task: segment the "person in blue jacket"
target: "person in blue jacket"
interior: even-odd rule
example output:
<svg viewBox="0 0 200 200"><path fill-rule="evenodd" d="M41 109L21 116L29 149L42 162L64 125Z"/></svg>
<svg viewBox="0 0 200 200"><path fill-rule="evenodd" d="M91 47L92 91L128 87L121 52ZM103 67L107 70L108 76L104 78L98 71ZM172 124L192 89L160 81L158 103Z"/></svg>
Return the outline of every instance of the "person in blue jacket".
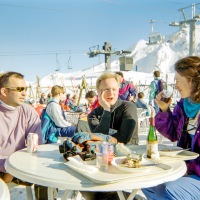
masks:
<svg viewBox="0 0 200 200"><path fill-rule="evenodd" d="M155 101L155 98L157 94L157 88L158 82L160 79L160 71L155 71L153 72L154 80L150 83L150 87L149 100L149 105L154 105L156 113L159 111L159 107Z"/></svg>

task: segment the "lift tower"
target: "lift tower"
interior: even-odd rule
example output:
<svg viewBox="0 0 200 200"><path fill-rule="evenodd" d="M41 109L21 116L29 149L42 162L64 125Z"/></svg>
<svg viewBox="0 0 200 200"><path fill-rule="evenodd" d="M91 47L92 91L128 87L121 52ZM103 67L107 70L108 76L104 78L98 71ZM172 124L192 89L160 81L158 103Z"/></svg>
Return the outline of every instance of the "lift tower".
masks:
<svg viewBox="0 0 200 200"><path fill-rule="evenodd" d="M89 48L90 52L88 52L89 57L94 57L100 54L104 54L105 56L105 64L106 70L110 70L111 68L111 56L112 54L121 55L129 54L132 52L130 51L123 51L125 50L117 51L113 51L112 48L111 44L109 42L105 42L102 50L97 49L93 50L90 49L94 47Z"/></svg>
<svg viewBox="0 0 200 200"><path fill-rule="evenodd" d="M173 26L184 26L185 24L189 24L190 30L189 48L189 55L191 56L195 54L195 45L196 47L195 40L195 34L196 22L200 21L200 15L196 14L195 6L200 4L200 3L196 3L198 4L193 4L190 6L185 7L178 10L179 11L181 11L183 15L184 20L179 22L172 22L168 25ZM185 9L190 8L191 6L192 13L192 17L191 19L187 19L185 12Z"/></svg>

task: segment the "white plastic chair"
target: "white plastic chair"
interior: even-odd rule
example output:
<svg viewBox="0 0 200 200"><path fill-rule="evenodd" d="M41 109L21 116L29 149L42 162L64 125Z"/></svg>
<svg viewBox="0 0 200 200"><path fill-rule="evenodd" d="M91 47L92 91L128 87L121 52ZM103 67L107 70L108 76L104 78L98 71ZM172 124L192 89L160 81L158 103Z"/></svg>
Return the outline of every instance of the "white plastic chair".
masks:
<svg viewBox="0 0 200 200"><path fill-rule="evenodd" d="M0 200L10 200L10 193L8 188L5 182L0 178Z"/></svg>
<svg viewBox="0 0 200 200"><path fill-rule="evenodd" d="M58 196L58 192L56 188L48 187L48 200L53 200L57 198Z"/></svg>
<svg viewBox="0 0 200 200"><path fill-rule="evenodd" d="M66 190L64 193L63 198L62 196L62 200L80 200L84 199L82 196L81 192L80 191Z"/></svg>
<svg viewBox="0 0 200 200"><path fill-rule="evenodd" d="M139 134L141 132L147 132L149 129L149 120L150 116L146 116L146 115L148 111L147 109L140 109L138 113L138 130Z"/></svg>
<svg viewBox="0 0 200 200"><path fill-rule="evenodd" d="M78 122L79 116L80 114L76 112L71 112L65 111L65 116L68 122L72 123L73 124L77 124Z"/></svg>
<svg viewBox="0 0 200 200"><path fill-rule="evenodd" d="M26 189L27 200L34 200L33 191L32 189L33 185L31 186L23 186L27 188ZM20 185L17 184L12 182L10 183L6 183L9 190Z"/></svg>
<svg viewBox="0 0 200 200"><path fill-rule="evenodd" d="M69 190L65 190L63 191L63 195L61 199L62 200L83 200L84 198L81 193L80 191ZM58 190L56 188L48 187L48 200L52 200L57 199L58 195ZM89 199L91 198L86 198Z"/></svg>

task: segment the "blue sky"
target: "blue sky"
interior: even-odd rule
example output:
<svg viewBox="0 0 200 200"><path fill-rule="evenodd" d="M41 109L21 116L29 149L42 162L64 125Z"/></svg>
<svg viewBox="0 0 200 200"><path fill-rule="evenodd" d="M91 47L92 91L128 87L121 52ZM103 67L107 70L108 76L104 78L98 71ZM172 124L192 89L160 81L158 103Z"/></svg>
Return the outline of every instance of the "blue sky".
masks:
<svg viewBox="0 0 200 200"><path fill-rule="evenodd" d="M89 48L96 45L101 49L105 42L111 42L113 50L124 50L134 44L141 39L148 40L148 36L151 32L151 26L150 22L153 18L156 21L154 25L154 31L159 32L163 35L167 35L174 32L179 29L169 26L169 22L183 20L182 14L178 9L189 6L193 3L200 3L189 0L93 0L0 0L0 71L18 71L25 75L26 80L30 81L34 81L38 75L41 78L57 69L61 72L66 73L91 67L105 61L103 55L91 58L85 53L89 52ZM186 8L187 17L191 18L191 8ZM200 5L196 8L199 13Z"/></svg>

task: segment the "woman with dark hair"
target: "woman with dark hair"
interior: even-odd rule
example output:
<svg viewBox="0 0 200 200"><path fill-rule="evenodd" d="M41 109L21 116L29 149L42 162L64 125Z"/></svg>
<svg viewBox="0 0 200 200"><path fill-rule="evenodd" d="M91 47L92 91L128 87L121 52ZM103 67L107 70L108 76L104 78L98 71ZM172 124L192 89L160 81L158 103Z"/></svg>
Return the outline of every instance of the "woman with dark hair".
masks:
<svg viewBox="0 0 200 200"><path fill-rule="evenodd" d="M166 137L173 142L177 140L177 146L184 148L184 149L189 148L193 152L200 154L200 57L194 56L190 56L181 59L175 63L175 87L181 95L181 98L172 112L170 110L171 99L168 103L162 102L162 91L157 95L155 100L161 110L156 114L155 123L156 128L162 135ZM168 182L151 188L143 189L144 194L146 195L147 199L156 199L163 200L161 199L176 200L180 199L195 200L199 200L200 196L200 156L193 160L186 161L187 169L187 173L182 177L174 181Z"/></svg>

